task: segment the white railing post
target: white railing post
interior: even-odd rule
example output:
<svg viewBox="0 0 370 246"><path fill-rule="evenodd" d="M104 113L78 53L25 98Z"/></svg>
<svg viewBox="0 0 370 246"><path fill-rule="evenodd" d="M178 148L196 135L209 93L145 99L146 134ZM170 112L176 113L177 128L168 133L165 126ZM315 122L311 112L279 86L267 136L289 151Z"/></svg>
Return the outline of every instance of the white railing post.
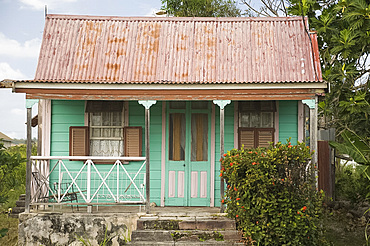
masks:
<svg viewBox="0 0 370 246"><path fill-rule="evenodd" d="M117 187L117 193L116 191L117 197L117 202L119 202L119 163L121 163L117 161L115 164L117 165L117 185L116 183Z"/></svg>
<svg viewBox="0 0 370 246"><path fill-rule="evenodd" d="M90 159L86 161L88 162L87 166L87 199L88 203L91 203L90 196L91 198L91 192L90 194L91 186L91 161ZM92 212L92 207L90 204L87 208L87 212L90 213Z"/></svg>
<svg viewBox="0 0 370 246"><path fill-rule="evenodd" d="M62 182L61 173L61 162L63 161L59 160L58 161L58 166L59 164L58 171L58 203L62 202L61 201L60 197L61 193L61 180Z"/></svg>

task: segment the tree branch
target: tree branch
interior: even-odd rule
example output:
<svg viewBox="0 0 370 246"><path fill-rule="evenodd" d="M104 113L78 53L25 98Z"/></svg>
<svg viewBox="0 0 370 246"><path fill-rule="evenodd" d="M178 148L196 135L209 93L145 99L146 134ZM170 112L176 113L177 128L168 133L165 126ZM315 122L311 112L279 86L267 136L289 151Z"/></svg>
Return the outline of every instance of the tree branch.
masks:
<svg viewBox="0 0 370 246"><path fill-rule="evenodd" d="M248 3L247 2L246 0L241 0L241 2L245 4L245 6L246 4L248 8L258 14L266 17L269 17L269 15L267 15L259 11L258 11L254 8Z"/></svg>
<svg viewBox="0 0 370 246"><path fill-rule="evenodd" d="M278 17L279 16L278 12L274 9L272 8L271 3L270 1L268 5L265 1L266 0L261 0L261 1L269 11L273 13L274 15Z"/></svg>

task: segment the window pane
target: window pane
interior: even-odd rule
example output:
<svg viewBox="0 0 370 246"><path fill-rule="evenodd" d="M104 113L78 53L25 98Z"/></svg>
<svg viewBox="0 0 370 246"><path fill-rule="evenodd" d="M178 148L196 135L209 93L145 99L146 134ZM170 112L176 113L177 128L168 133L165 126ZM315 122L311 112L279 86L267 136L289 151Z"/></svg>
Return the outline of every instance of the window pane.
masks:
<svg viewBox="0 0 370 246"><path fill-rule="evenodd" d="M103 124L101 125L106 126L110 126L111 124L111 113L109 112L103 112L102 115L102 122Z"/></svg>
<svg viewBox="0 0 370 246"><path fill-rule="evenodd" d="M122 112L116 111L108 111L106 107L104 112L94 112L90 113L90 155L97 156L123 156L123 127Z"/></svg>
<svg viewBox="0 0 370 246"><path fill-rule="evenodd" d="M172 113L174 114L170 114L170 120L169 118L170 123L169 130L169 159L171 160L178 161L185 160L185 114L181 113Z"/></svg>
<svg viewBox="0 0 370 246"><path fill-rule="evenodd" d="M208 118L207 114L192 114L191 131L191 160L194 161L207 161L208 157Z"/></svg>
<svg viewBox="0 0 370 246"><path fill-rule="evenodd" d="M123 125L122 122L122 113L120 112L112 112L112 124L110 125L115 126L119 126Z"/></svg>
<svg viewBox="0 0 370 246"><path fill-rule="evenodd" d="M92 137L101 137L101 129L99 128L93 128L92 131Z"/></svg>
<svg viewBox="0 0 370 246"><path fill-rule="evenodd" d="M91 113L91 126L100 126L102 125L101 121L102 123L102 118L101 113Z"/></svg>
<svg viewBox="0 0 370 246"><path fill-rule="evenodd" d="M184 101L174 101L170 102L170 108L173 109L185 109L186 107L186 102Z"/></svg>
<svg viewBox="0 0 370 246"><path fill-rule="evenodd" d="M260 119L260 113L255 112L251 112L253 113L250 113L250 127L252 127L256 128L260 127L261 124Z"/></svg>
<svg viewBox="0 0 370 246"><path fill-rule="evenodd" d="M91 154L93 156L107 156L116 157L123 156L123 141L121 140L91 140L91 146L90 144Z"/></svg>
<svg viewBox="0 0 370 246"><path fill-rule="evenodd" d="M250 127L250 115L249 113L241 112L240 115L240 127Z"/></svg>
<svg viewBox="0 0 370 246"><path fill-rule="evenodd" d="M262 124L261 127L266 128L273 128L273 113L271 112L262 112L261 115L262 120Z"/></svg>
<svg viewBox="0 0 370 246"><path fill-rule="evenodd" d="M102 128L104 129L101 129L102 135L102 137L105 137L110 138L111 136L111 129L106 128Z"/></svg>
<svg viewBox="0 0 370 246"><path fill-rule="evenodd" d="M207 109L208 107L208 102L206 101L193 101L191 104L192 109Z"/></svg>
<svg viewBox="0 0 370 246"><path fill-rule="evenodd" d="M117 138L121 138L123 137L122 128L115 128L111 130L113 131L112 132L111 136Z"/></svg>

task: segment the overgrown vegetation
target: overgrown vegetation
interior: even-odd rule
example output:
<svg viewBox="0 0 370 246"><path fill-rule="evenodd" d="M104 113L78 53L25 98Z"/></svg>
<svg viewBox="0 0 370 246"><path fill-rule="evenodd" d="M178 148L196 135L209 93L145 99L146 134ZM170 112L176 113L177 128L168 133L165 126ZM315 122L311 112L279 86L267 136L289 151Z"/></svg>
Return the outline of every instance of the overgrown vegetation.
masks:
<svg viewBox="0 0 370 246"><path fill-rule="evenodd" d="M5 245L10 246L17 245L18 237L18 219L9 217L5 214L4 213L0 213L0 245Z"/></svg>
<svg viewBox="0 0 370 246"><path fill-rule="evenodd" d="M0 208L6 209L15 205L16 200L20 194L24 193L25 189L25 185L26 159L22 156L21 151L23 150L22 147L15 146L8 149L4 147L4 144L0 143L0 200Z"/></svg>
<svg viewBox="0 0 370 246"><path fill-rule="evenodd" d="M228 216L236 219L239 227L243 231L246 241L251 245L325 245L322 231L323 193L316 191L314 184L315 177L311 175L313 170L309 163L311 156L310 150L302 143L293 146L290 142L284 144L279 142L275 146L271 145L268 149L260 148L255 149L241 150L234 149L225 154L222 163L221 176L225 178L227 184L226 197L222 202L226 204Z"/></svg>
<svg viewBox="0 0 370 246"><path fill-rule="evenodd" d="M18 231L18 219L8 218L5 212L16 205L16 202L20 195L25 193L26 165L26 145L19 145L8 148L4 148L4 144L0 143L0 231L2 232L0 238L0 245L15 245L17 241ZM33 145L32 153L36 154L37 149L36 145Z"/></svg>
<svg viewBox="0 0 370 246"><path fill-rule="evenodd" d="M352 205L360 204L368 200L370 194L369 190L370 182L366 176L364 172L364 166L360 166L355 164L353 164L346 162L348 163L338 163L336 166L335 181L335 185L336 193L335 191L336 200L343 200L350 201Z"/></svg>

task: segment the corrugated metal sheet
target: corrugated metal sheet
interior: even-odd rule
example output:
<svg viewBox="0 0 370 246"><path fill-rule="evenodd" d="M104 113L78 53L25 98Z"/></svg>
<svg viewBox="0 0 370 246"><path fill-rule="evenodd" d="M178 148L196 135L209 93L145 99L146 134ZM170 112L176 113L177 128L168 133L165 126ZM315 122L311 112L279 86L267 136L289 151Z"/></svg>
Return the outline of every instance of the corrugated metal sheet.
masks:
<svg viewBox="0 0 370 246"><path fill-rule="evenodd" d="M195 83L199 84L216 83L307 82L321 80L320 70L315 72L311 45L301 17L271 18L212 18L136 17L106 17L47 15L35 81L113 83Z"/></svg>

